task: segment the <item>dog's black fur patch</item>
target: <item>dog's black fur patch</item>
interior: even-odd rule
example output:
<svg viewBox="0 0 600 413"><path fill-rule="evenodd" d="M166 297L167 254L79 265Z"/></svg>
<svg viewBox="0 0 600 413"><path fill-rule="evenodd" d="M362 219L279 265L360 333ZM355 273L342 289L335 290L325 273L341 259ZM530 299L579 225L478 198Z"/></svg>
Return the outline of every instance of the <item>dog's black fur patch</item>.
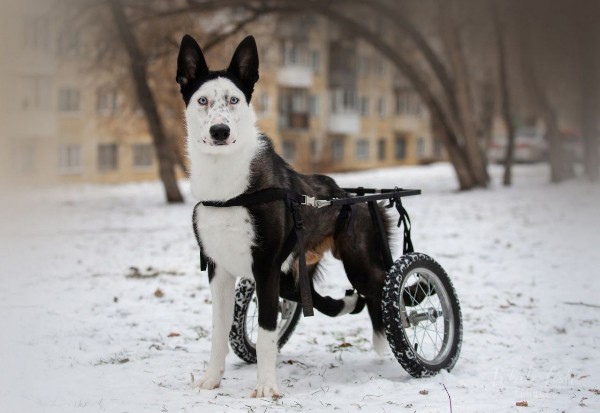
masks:
<svg viewBox="0 0 600 413"><path fill-rule="evenodd" d="M231 80L244 94L247 104L251 101L254 85L259 78L258 71L258 54L255 39L251 36L246 37L237 48L227 69L216 71L210 71L207 65L203 54L197 42L190 35L185 35L182 40L178 57L176 81L180 86L180 91L187 107L192 96L199 87L207 81L221 77Z"/></svg>

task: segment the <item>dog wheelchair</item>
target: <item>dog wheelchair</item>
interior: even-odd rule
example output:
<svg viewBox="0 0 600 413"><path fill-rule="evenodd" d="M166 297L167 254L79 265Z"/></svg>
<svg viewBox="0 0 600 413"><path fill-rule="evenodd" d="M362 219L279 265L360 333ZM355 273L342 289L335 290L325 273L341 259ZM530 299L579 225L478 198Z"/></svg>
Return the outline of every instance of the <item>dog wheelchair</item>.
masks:
<svg viewBox="0 0 600 413"><path fill-rule="evenodd" d="M409 216L402 204L401 198L420 194L421 190L401 189L371 189L359 187L343 189L349 196L344 198L320 199L304 196L302 204L317 207L339 206L349 212L353 204L367 203L387 272L382 297L382 313L386 337L396 359L412 377L425 377L434 375L443 369L450 371L458 361L462 340L462 322L460 305L454 288L445 270L432 258L422 253L414 252L410 234L411 227ZM256 363L256 344L258 321L258 304L253 281L243 278L237 283L233 324L228 338L235 354L246 362ZM398 227L403 226L403 255L394 262L387 238L382 214L377 202L381 200L389 200L388 208L395 207L399 215ZM300 318L303 309L301 304L281 298L279 303L278 320L278 348L282 348L291 336Z"/></svg>

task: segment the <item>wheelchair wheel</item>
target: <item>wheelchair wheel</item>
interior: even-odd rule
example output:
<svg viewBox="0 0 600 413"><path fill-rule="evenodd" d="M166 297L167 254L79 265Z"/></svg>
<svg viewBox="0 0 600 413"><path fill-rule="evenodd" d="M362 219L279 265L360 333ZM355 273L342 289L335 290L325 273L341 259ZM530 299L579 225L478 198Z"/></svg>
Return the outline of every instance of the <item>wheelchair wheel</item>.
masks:
<svg viewBox="0 0 600 413"><path fill-rule="evenodd" d="M387 274L382 298L383 318L387 339L396 358L405 370L413 377L425 377L434 375L443 369L450 371L455 365L458 359L462 342L462 325L460 305L454 288L444 269L433 258L421 253L409 253L397 260Z"/></svg>
<svg viewBox="0 0 600 413"><path fill-rule="evenodd" d="M236 288L234 315L233 323L229 336L229 342L234 353L243 360L249 363L257 363L256 348L256 342L258 330L258 306L254 282L248 279L241 279ZM289 339L295 328L301 315L302 309L298 303L290 301L280 298L278 316L278 348L281 349Z"/></svg>

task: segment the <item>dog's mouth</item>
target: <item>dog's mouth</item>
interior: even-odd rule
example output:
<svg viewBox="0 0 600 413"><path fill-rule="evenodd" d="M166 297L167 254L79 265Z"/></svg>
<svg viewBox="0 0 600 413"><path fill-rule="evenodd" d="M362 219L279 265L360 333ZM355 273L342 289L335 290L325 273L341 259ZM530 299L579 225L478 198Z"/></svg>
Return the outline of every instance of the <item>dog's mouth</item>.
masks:
<svg viewBox="0 0 600 413"><path fill-rule="evenodd" d="M204 143L210 146L228 146L233 144L236 143L236 139L219 140L215 140L208 138L210 139L203 139L203 143Z"/></svg>
<svg viewBox="0 0 600 413"><path fill-rule="evenodd" d="M216 146L225 146L230 144L226 141L213 141L213 145Z"/></svg>

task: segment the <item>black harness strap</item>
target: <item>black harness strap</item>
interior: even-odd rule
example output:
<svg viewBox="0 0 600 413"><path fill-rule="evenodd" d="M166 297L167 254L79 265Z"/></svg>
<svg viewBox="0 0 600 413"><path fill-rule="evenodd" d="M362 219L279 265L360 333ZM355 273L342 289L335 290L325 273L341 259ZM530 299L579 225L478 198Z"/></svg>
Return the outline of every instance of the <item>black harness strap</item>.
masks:
<svg viewBox="0 0 600 413"><path fill-rule="evenodd" d="M304 224L300 212L300 206L304 201L304 196L292 191L281 188L268 188L254 192L240 195L226 201L199 201L194 208L194 229L199 247L202 249L199 236L196 230L195 220L196 209L198 205L202 205L212 207L223 207L246 206L272 202L278 200L286 201L286 205L292 213L294 221L293 229L288 238L284 244L284 250L292 250L293 246L292 242L296 241L298 245L299 253L298 259L299 263L299 283L303 312L304 316L314 316L311 290L306 265L306 260L304 248ZM207 266L206 259L201 250L200 254L201 260L201 269L205 270ZM294 241L291 234L295 234L295 239Z"/></svg>
<svg viewBox="0 0 600 413"><path fill-rule="evenodd" d="M308 275L306 265L306 259L304 249L304 224L300 214L299 207L300 204L296 203L290 203L294 219L294 229L299 249L298 261L299 263L299 272L298 270L300 292L303 311L303 315L306 317L314 315L310 285L310 281Z"/></svg>
<svg viewBox="0 0 600 413"><path fill-rule="evenodd" d="M399 229L402 225L404 226L403 233L403 254L411 253L414 252L414 249L411 237L411 222L408 213L402 204L401 198L397 196L389 199L388 208L395 207L400 216L397 225Z"/></svg>

